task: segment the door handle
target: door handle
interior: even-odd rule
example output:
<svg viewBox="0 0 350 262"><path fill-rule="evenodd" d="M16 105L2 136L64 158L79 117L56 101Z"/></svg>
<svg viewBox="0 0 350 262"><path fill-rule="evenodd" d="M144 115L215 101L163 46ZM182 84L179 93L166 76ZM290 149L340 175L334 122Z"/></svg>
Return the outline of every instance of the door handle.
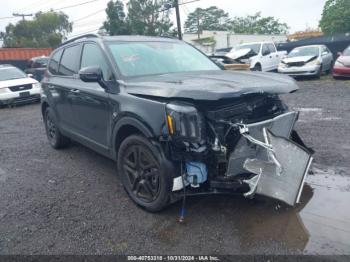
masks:
<svg viewBox="0 0 350 262"><path fill-rule="evenodd" d="M70 89L70 92L73 93L77 94L81 92L80 91L79 89Z"/></svg>

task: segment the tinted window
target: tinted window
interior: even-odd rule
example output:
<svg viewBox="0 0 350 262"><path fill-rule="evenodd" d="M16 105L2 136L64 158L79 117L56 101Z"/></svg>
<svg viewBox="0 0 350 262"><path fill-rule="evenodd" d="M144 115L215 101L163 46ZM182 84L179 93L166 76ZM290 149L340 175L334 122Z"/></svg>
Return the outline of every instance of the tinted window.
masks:
<svg viewBox="0 0 350 262"><path fill-rule="evenodd" d="M59 68L59 73L60 75L71 76L74 74L78 73L80 58L80 45L76 45L71 47L65 48L65 49L63 53Z"/></svg>
<svg viewBox="0 0 350 262"><path fill-rule="evenodd" d="M83 48L82 58L81 63L81 68L92 66L99 66L102 70L103 74L103 78L108 81L108 80L112 80L112 73L109 66L105 59L102 52L98 46L94 44L85 44Z"/></svg>
<svg viewBox="0 0 350 262"><path fill-rule="evenodd" d="M58 74L58 72L59 62L62 54L62 50L60 50L53 54L53 56L51 58L49 65L49 71L53 74Z"/></svg>
<svg viewBox="0 0 350 262"><path fill-rule="evenodd" d="M272 44L268 44L268 47L271 53L272 53L276 52L275 46Z"/></svg>

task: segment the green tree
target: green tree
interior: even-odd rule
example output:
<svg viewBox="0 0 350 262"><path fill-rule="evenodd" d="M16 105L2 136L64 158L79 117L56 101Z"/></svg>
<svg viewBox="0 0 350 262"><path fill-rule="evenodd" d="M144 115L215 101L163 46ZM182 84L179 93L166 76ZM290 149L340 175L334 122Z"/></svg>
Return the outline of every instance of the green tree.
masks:
<svg viewBox="0 0 350 262"><path fill-rule="evenodd" d="M324 33L332 35L333 34L350 32L350 0L327 0L324 7L321 19L319 25Z"/></svg>
<svg viewBox="0 0 350 262"><path fill-rule="evenodd" d="M231 20L229 24L229 30L235 33L246 34L284 34L288 32L288 26L286 23L282 23L277 19L271 16L267 17L262 17L260 11L258 13L244 17L236 17Z"/></svg>
<svg viewBox="0 0 350 262"><path fill-rule="evenodd" d="M199 39L200 33L204 30L215 30L220 31L227 30L228 14L223 10L215 6L210 7L205 9L200 8L196 8L194 11L189 14L185 22L185 31L192 33L197 33Z"/></svg>
<svg viewBox="0 0 350 262"><path fill-rule="evenodd" d="M127 21L130 29L130 33L134 34L145 35L163 35L171 33L172 23L169 18L169 10L161 11L165 9L164 5L168 2L163 0L130 0L127 5L128 7L128 12Z"/></svg>
<svg viewBox="0 0 350 262"><path fill-rule="evenodd" d="M105 29L108 34L111 35L126 35L130 34L130 30L127 23L126 19L126 15L124 11L124 5L122 1L120 0L115 0L117 1L110 0L107 5L106 12L107 16L107 20L103 23L102 29Z"/></svg>
<svg viewBox="0 0 350 262"><path fill-rule="evenodd" d="M15 25L11 23L6 26L5 32L1 33L4 43L3 42L4 47L51 47L53 48L57 46L65 39L66 35L72 31L72 24L68 20L68 16L62 12L56 13L58 12L49 11L44 13L40 12L35 15L33 20L22 20L15 24Z"/></svg>

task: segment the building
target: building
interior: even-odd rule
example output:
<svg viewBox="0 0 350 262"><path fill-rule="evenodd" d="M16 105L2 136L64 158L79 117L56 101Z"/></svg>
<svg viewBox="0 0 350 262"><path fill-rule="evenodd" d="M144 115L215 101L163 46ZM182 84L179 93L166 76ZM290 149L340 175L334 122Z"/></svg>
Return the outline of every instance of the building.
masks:
<svg viewBox="0 0 350 262"><path fill-rule="evenodd" d="M244 34L235 34L228 31L203 31L200 35L200 40L198 40L198 35L195 33L185 33L183 36L183 40L187 42L192 44L204 52L210 54L217 49L227 48L235 46L239 44L251 42L272 41L277 43L284 42L288 39L286 35L266 35L250 34L252 35Z"/></svg>

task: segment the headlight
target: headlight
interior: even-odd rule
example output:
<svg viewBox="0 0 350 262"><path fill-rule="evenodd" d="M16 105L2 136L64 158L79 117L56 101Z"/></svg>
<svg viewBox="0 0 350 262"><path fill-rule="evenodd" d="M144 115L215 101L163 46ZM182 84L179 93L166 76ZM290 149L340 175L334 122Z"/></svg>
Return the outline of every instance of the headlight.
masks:
<svg viewBox="0 0 350 262"><path fill-rule="evenodd" d="M41 84L38 82L36 83L34 83L32 87L33 87L33 89L41 88Z"/></svg>
<svg viewBox="0 0 350 262"><path fill-rule="evenodd" d="M311 61L305 64L309 65L321 65L322 61L319 59L315 59Z"/></svg>
<svg viewBox="0 0 350 262"><path fill-rule="evenodd" d="M176 102L167 104L166 109L166 116L169 134L176 140L180 140L188 142L198 143L202 141L203 137L204 127L204 121L203 117L197 110L194 106L184 103L174 103Z"/></svg>
<svg viewBox="0 0 350 262"><path fill-rule="evenodd" d="M334 64L334 66L343 67L344 67L344 65L341 61L337 60L336 60Z"/></svg>

